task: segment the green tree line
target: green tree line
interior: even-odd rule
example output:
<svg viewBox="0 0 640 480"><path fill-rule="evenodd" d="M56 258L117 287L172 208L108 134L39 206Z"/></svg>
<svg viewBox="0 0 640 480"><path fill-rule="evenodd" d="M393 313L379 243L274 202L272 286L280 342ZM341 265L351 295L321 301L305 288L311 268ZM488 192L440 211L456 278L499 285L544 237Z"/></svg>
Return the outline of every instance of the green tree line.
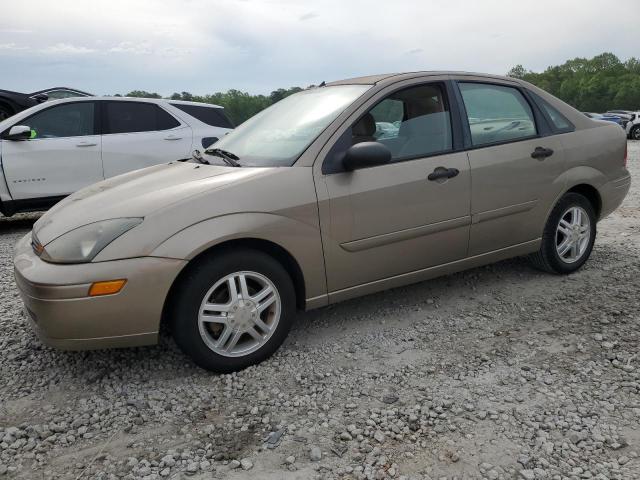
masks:
<svg viewBox="0 0 640 480"><path fill-rule="evenodd" d="M581 111L594 112L603 112L614 109L640 110L640 60L633 57L624 62L612 53L603 53L590 59L584 58L576 58L568 61L561 65L548 67L544 72L537 73L518 65L510 70L506 75L527 81L551 93Z"/></svg>
<svg viewBox="0 0 640 480"><path fill-rule="evenodd" d="M281 88L272 92L268 95L253 95L239 90L233 89L227 91L204 95L194 95L186 91L174 93L168 98L172 100L182 100L200 102L219 105L225 108L226 113L235 125L238 125L262 110L276 102L292 94L304 90L299 87L292 87L287 89ZM160 94L153 92L149 92L142 90L135 90L126 94L127 97L150 98L163 98Z"/></svg>
<svg viewBox="0 0 640 480"><path fill-rule="evenodd" d="M640 110L640 60L632 57L624 63L612 53L604 53L590 59L576 58L558 66L550 66L543 72L537 73L518 65L510 70L507 75L525 80L547 91L582 111L599 112L616 109ZM265 108L286 97L303 89L299 87L292 87L287 89L282 88L273 91L268 95L255 95L235 89L204 95L195 95L185 91L173 93L169 98L175 100L185 100L221 105L236 126ZM159 93L135 90L125 95L131 97L154 98L163 98Z"/></svg>

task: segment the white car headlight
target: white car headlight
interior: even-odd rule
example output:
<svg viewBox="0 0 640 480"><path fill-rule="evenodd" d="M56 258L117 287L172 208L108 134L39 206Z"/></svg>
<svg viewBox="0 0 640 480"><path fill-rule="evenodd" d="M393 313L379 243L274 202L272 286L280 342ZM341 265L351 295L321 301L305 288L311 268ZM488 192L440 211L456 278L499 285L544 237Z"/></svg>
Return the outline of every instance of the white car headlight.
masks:
<svg viewBox="0 0 640 480"><path fill-rule="evenodd" d="M141 223L144 218L119 218L101 221L81 226L62 235L50 242L41 249L41 258L52 263L90 263L96 255L110 243L123 234Z"/></svg>

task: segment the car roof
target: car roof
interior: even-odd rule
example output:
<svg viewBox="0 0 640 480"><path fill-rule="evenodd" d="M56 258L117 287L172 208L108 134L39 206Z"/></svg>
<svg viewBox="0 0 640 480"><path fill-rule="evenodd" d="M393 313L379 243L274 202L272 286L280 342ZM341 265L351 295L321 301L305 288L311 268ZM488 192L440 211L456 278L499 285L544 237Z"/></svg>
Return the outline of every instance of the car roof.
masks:
<svg viewBox="0 0 640 480"><path fill-rule="evenodd" d="M183 105L204 106L214 108L225 108L219 105L200 102L190 101L179 100L163 99L166 101L171 104Z"/></svg>
<svg viewBox="0 0 640 480"><path fill-rule="evenodd" d="M57 86L59 87L51 87L33 92L29 93L31 94L26 94L32 96L37 94L44 93L57 90L65 90L74 92L79 93L86 96L92 96L93 94L74 88L68 87L63 87Z"/></svg>
<svg viewBox="0 0 640 480"><path fill-rule="evenodd" d="M327 86L356 84L363 85L373 85L388 82L402 80L411 78L448 75L459 76L465 76L482 77L490 79L494 79L505 80L513 82L517 82L519 80L514 78L505 76L461 71L417 71L413 72L393 73L357 77L341 80L334 81L326 83Z"/></svg>
<svg viewBox="0 0 640 480"><path fill-rule="evenodd" d="M48 105L59 104L68 102L89 101L98 100L139 102L143 103L166 104L173 104L188 105L221 109L225 108L219 105L200 102L164 99L143 98L137 97L121 97L99 96L89 96L87 97L73 97L62 99L52 100L45 103Z"/></svg>

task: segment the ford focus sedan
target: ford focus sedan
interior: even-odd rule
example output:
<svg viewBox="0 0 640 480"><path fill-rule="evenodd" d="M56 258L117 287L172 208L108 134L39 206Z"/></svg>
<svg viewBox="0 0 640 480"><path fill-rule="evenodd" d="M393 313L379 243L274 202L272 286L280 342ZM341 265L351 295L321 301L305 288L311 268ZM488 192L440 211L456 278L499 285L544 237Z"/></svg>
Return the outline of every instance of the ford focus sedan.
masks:
<svg viewBox="0 0 640 480"><path fill-rule="evenodd" d="M587 261L596 239L596 223L618 207L630 188L624 131L610 122L597 122L534 86L512 78L452 72L429 72L373 76L334 82L290 96L253 117L204 152L194 152L193 160L155 166L105 180L69 196L44 215L15 247L15 275L29 318L44 343L69 350L155 344L161 324L167 324L178 346L200 366L218 372L233 372L266 359L282 344L298 312L516 256L529 255L537 267L555 274L573 273Z"/></svg>

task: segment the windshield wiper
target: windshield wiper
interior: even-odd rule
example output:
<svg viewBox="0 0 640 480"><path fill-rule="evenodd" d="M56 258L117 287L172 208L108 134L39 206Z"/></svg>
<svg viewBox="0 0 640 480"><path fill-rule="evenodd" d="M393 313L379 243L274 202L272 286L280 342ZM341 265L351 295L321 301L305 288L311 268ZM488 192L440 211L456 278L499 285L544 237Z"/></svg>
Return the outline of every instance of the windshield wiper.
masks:
<svg viewBox="0 0 640 480"><path fill-rule="evenodd" d="M196 149L192 152L192 158L200 163L205 164L210 164L210 162L202 157L202 155L200 151Z"/></svg>
<svg viewBox="0 0 640 480"><path fill-rule="evenodd" d="M239 157L231 152L217 148L207 149L204 153L208 155L216 156L221 158L229 165L234 167L238 167L242 166L238 163Z"/></svg>

